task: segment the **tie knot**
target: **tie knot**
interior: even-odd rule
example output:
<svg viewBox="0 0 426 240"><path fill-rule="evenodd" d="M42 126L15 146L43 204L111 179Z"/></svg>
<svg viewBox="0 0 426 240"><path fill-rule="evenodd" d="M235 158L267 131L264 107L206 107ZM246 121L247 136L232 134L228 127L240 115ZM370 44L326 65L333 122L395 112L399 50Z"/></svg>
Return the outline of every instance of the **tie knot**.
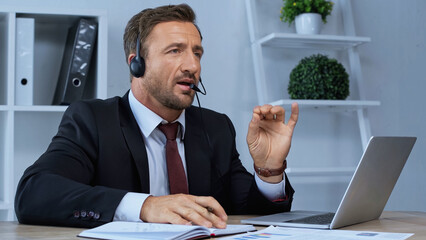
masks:
<svg viewBox="0 0 426 240"><path fill-rule="evenodd" d="M167 140L172 140L172 141L176 139L177 131L178 131L178 127L179 123L177 122L173 122L175 123L160 124L158 127L163 133L166 136Z"/></svg>

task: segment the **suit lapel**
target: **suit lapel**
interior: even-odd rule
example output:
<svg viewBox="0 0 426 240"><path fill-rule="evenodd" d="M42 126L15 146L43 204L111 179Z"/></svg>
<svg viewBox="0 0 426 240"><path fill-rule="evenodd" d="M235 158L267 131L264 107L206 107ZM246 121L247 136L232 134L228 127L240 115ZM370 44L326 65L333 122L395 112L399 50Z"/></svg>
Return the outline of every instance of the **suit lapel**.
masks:
<svg viewBox="0 0 426 240"><path fill-rule="evenodd" d="M193 195L206 196L210 195L211 163L210 158L211 154L211 150L209 145L203 128L204 126L201 121L199 109L190 106L185 112L186 116L185 121L186 121L184 143L187 172L189 189L189 193Z"/></svg>
<svg viewBox="0 0 426 240"><path fill-rule="evenodd" d="M139 127L132 113L128 100L128 91L121 100L120 111L120 119L122 131L127 144L132 155L139 175L141 186L141 193L150 193L149 170L147 154L144 141Z"/></svg>

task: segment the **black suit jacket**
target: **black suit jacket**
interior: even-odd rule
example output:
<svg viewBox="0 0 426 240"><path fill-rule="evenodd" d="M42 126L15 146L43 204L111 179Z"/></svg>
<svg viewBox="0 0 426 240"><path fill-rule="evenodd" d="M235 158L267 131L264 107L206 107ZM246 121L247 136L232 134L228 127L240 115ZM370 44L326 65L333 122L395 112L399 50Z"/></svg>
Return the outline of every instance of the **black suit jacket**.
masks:
<svg viewBox="0 0 426 240"><path fill-rule="evenodd" d="M142 135L130 108L127 93L123 98L117 97L105 100L80 101L70 105L64 114L57 134L53 139L46 152L31 166L26 170L18 185L15 201L15 209L18 220L22 223L87 227L92 227L112 221L116 208L125 194L129 192L150 193L147 154ZM286 176L286 188L287 200L279 202L270 202L258 191L253 175L248 173L241 163L235 144L235 130L229 118L225 115L191 106L186 111L186 127L184 140L189 190L190 194L201 196L213 196L224 208L228 214L268 213L289 211L294 192Z"/></svg>

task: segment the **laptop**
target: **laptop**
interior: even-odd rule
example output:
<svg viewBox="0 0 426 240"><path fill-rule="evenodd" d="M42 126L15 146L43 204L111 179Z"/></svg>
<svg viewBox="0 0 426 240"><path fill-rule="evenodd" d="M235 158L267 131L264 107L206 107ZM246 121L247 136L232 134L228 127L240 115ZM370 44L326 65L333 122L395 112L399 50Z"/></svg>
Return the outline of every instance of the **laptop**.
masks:
<svg viewBox="0 0 426 240"><path fill-rule="evenodd" d="M336 213L328 213L313 211L293 211L263 216L242 220L242 223L258 225L270 225L290 227L298 227L324 229L333 229L364 222L379 218L384 208L400 174L416 141L416 137L376 137L371 137L358 165L342 199Z"/></svg>

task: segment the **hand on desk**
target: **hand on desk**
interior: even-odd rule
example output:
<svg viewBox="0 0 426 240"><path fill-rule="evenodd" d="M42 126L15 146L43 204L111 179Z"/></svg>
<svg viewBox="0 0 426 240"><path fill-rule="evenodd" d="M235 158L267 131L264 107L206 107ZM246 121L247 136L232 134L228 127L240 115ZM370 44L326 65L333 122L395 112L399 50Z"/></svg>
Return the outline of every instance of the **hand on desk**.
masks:
<svg viewBox="0 0 426 240"><path fill-rule="evenodd" d="M285 122L285 110L279 106L272 106L267 104L262 106L258 106L254 108L251 123L250 121L247 137L247 142L250 153L257 167L271 169L280 169L289 152L294 129L298 120L299 108L297 103L293 103L291 107L291 115L286 125ZM266 177L259 176L263 181L274 183L279 182L283 179L283 175Z"/></svg>
<svg viewBox="0 0 426 240"><path fill-rule="evenodd" d="M181 224L185 225L192 224L201 225L206 227L225 228L226 226L227 216L221 205L212 197L201 197L183 194L174 194L176 195L158 196L160 197L151 196L146 199L142 207L140 214L140 220L147 222L164 223Z"/></svg>

